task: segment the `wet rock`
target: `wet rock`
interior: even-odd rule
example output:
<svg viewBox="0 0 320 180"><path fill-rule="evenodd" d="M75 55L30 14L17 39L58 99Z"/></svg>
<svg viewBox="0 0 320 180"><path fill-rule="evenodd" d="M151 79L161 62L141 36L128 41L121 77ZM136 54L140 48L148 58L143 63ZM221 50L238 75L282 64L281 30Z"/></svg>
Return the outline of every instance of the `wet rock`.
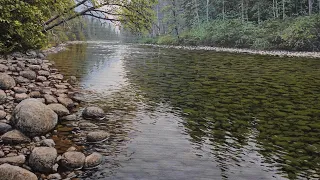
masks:
<svg viewBox="0 0 320 180"><path fill-rule="evenodd" d="M65 107L69 108L73 108L74 106L74 105L73 101L69 98L61 97L59 97L57 98L58 102L59 102L65 106Z"/></svg>
<svg viewBox="0 0 320 180"><path fill-rule="evenodd" d="M5 111L1 110L0 111L0 119L4 119L6 117L7 113Z"/></svg>
<svg viewBox="0 0 320 180"><path fill-rule="evenodd" d="M73 85L77 83L77 78L74 76L70 76L70 78L68 80L69 83Z"/></svg>
<svg viewBox="0 0 320 180"><path fill-rule="evenodd" d="M5 164L5 163L13 165L17 165L20 166L25 163L26 159L27 158L23 155L18 155L20 156L14 156L2 158L0 158L0 164Z"/></svg>
<svg viewBox="0 0 320 180"><path fill-rule="evenodd" d="M8 70L8 67L6 65L0 64L0 72L4 72Z"/></svg>
<svg viewBox="0 0 320 180"><path fill-rule="evenodd" d="M6 93L2 90L0 90L0 104L4 104L6 102L7 98L7 97Z"/></svg>
<svg viewBox="0 0 320 180"><path fill-rule="evenodd" d="M58 180L62 179L61 175L58 173L54 173L56 174L51 174L47 176L47 179L50 180Z"/></svg>
<svg viewBox="0 0 320 180"><path fill-rule="evenodd" d="M101 108L97 107L88 107L84 109L82 115L85 119L97 119L104 118L105 114L103 110Z"/></svg>
<svg viewBox="0 0 320 180"><path fill-rule="evenodd" d="M104 131L96 131L94 132L89 132L87 135L87 141L90 142L100 142L107 139L109 137L109 133L108 133Z"/></svg>
<svg viewBox="0 0 320 180"><path fill-rule="evenodd" d="M61 165L68 169L81 169L83 167L85 160L85 156L84 154L80 152L76 152L72 151L73 152L67 152L63 154L61 159L60 161Z"/></svg>
<svg viewBox="0 0 320 180"><path fill-rule="evenodd" d="M73 121L77 120L77 118L76 114L72 114L70 115L64 116L60 119L62 120L69 121Z"/></svg>
<svg viewBox="0 0 320 180"><path fill-rule="evenodd" d="M101 154L94 152L96 153L93 153L90 155L86 157L85 161L84 168L93 168L98 166L102 163L103 159L103 156Z"/></svg>
<svg viewBox="0 0 320 180"><path fill-rule="evenodd" d="M35 72L30 70L25 70L27 71L21 71L20 74L21 76L30 80L35 80L36 78L36 73Z"/></svg>
<svg viewBox="0 0 320 180"><path fill-rule="evenodd" d="M16 102L20 102L30 97L25 93L21 93L19 94L15 94L15 98L14 96Z"/></svg>
<svg viewBox="0 0 320 180"><path fill-rule="evenodd" d="M84 122L83 122L79 124L80 128L85 129L94 129L98 128L98 126L92 123Z"/></svg>
<svg viewBox="0 0 320 180"><path fill-rule="evenodd" d="M48 81L46 80L48 79L44 76L37 76L37 79L36 80L40 82Z"/></svg>
<svg viewBox="0 0 320 180"><path fill-rule="evenodd" d="M9 75L4 73L0 73L0 89L6 90L9 89L13 88L16 84L15 80Z"/></svg>
<svg viewBox="0 0 320 180"><path fill-rule="evenodd" d="M61 104L53 103L55 104L50 104L46 106L48 107L52 110L60 117L65 116L70 114L69 110L64 106Z"/></svg>
<svg viewBox="0 0 320 180"><path fill-rule="evenodd" d="M47 77L50 76L50 72L49 71L41 70L39 71L38 72L39 76L43 76Z"/></svg>
<svg viewBox="0 0 320 180"><path fill-rule="evenodd" d="M13 112L13 116L11 120L11 124L18 129L32 137L33 136L35 136L47 133L55 127L58 121L58 117L56 113L46 106L46 105L35 99L31 98L32 99L28 99L24 100L16 106Z"/></svg>
<svg viewBox="0 0 320 180"><path fill-rule="evenodd" d="M43 140L39 143L41 143L41 145L48 147L54 147L55 146L55 142L51 139L47 139Z"/></svg>
<svg viewBox="0 0 320 180"><path fill-rule="evenodd" d="M13 89L15 93L26 93L28 90L26 88L22 87L14 87Z"/></svg>
<svg viewBox="0 0 320 180"><path fill-rule="evenodd" d="M55 74L57 75L53 75L52 77L57 80L63 80L64 76L61 74Z"/></svg>
<svg viewBox="0 0 320 180"><path fill-rule="evenodd" d="M0 165L0 175L1 179L6 180L38 180L37 176L31 172L25 169L21 168L17 166L13 166L8 164L2 164L4 165Z"/></svg>
<svg viewBox="0 0 320 180"><path fill-rule="evenodd" d="M1 135L11 130L12 130L12 129L11 125L10 125L6 123L0 123L0 135Z"/></svg>
<svg viewBox="0 0 320 180"><path fill-rule="evenodd" d="M11 130L13 131L9 131L2 135L1 138L4 143L14 144L25 143L32 141L26 136L24 134L17 130Z"/></svg>
<svg viewBox="0 0 320 180"><path fill-rule="evenodd" d="M58 84L53 85L58 89L67 89L67 86Z"/></svg>
<svg viewBox="0 0 320 180"><path fill-rule="evenodd" d="M44 97L47 104L56 103L58 103L58 101L54 96L47 94L45 94Z"/></svg>
<svg viewBox="0 0 320 180"><path fill-rule="evenodd" d="M30 166L33 170L38 171L44 173L48 173L52 172L52 167L54 166L57 156L57 151L55 148L49 147L35 147L30 155L29 161L28 161Z"/></svg>

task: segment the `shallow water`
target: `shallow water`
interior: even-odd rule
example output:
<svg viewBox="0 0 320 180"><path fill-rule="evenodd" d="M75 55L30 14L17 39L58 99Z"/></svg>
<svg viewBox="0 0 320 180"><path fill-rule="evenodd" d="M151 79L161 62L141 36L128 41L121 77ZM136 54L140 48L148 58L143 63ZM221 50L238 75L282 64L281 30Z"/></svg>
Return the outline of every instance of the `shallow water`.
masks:
<svg viewBox="0 0 320 180"><path fill-rule="evenodd" d="M151 179L176 180L228 179L320 179L320 173L320 85L320 61L316 59L288 58L221 53L206 51L193 51L101 42L89 42L91 43L70 46L69 50L48 57L54 60L59 71L66 76L78 76L81 85L87 92L85 98L86 104L100 105L108 113L106 121L93 122L103 129L111 133L111 138L103 143L83 145L85 152L97 151L105 155L106 161L99 169L88 171L78 178L85 179ZM75 137L70 132L70 124L66 123L59 126L61 134L66 137L65 148L72 143L68 138ZM83 142L80 137L74 143Z"/></svg>

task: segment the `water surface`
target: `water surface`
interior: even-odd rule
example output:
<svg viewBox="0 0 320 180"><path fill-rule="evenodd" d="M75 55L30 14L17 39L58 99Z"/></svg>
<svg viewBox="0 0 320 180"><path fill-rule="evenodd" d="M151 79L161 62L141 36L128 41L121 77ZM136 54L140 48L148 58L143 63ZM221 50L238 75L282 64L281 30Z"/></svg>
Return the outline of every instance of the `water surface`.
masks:
<svg viewBox="0 0 320 180"><path fill-rule="evenodd" d="M320 61L316 59L288 58L221 53L206 51L193 51L101 42L93 42L86 44L70 46L69 50L55 55L51 55L50 59L54 60L58 69L66 76L76 75L79 79L81 86L88 91L85 104L94 104L103 107L108 114L104 122L93 122L103 129L111 133L111 139L103 143L85 145L85 151L97 151L105 155L107 161L99 169L88 172L79 178L86 179L151 179L176 180L226 179L320 179L320 173L320 95Z"/></svg>

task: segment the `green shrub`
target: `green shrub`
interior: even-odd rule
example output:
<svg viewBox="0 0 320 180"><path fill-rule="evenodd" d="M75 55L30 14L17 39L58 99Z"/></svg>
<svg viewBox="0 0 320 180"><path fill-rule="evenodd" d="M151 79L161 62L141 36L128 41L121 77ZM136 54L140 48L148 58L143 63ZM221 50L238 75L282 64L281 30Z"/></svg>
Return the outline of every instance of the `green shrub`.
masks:
<svg viewBox="0 0 320 180"><path fill-rule="evenodd" d="M170 35L166 35L164 36L160 36L157 42L158 44L163 45L176 45L178 41L176 40L178 39Z"/></svg>

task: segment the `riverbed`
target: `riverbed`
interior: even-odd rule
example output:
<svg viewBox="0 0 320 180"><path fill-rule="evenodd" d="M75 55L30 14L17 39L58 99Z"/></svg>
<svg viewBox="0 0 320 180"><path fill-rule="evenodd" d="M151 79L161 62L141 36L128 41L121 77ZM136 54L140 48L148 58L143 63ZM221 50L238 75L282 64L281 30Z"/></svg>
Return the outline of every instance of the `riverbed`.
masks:
<svg viewBox="0 0 320 180"><path fill-rule="evenodd" d="M110 140L95 144L85 144L83 151L97 151L104 155L106 160L100 168L88 171L79 178L84 179L161 179L165 180L236 179L320 179L320 173L320 100L320 63L319 59L294 58L226 53L201 50L193 50L122 44L115 42L90 42L86 44L76 44L69 46L68 50L48 56L64 76L76 76L85 92L83 105L91 104L101 106L107 113L107 119L95 123L100 129L107 130L111 135ZM68 127L72 126L71 121L60 125L60 133L66 137L71 137Z"/></svg>

